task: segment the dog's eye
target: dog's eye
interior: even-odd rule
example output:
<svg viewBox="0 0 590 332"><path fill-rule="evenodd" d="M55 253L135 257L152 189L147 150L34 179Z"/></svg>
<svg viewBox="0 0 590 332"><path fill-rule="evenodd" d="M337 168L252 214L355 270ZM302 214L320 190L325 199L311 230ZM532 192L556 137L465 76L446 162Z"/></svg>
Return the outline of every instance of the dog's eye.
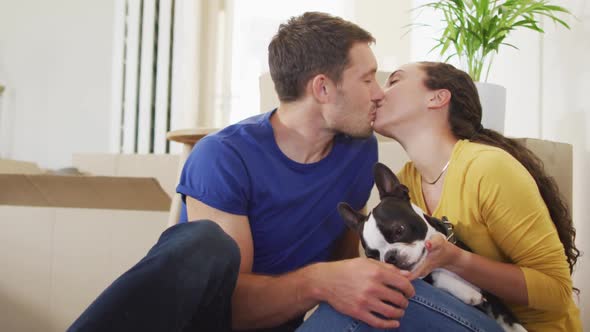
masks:
<svg viewBox="0 0 590 332"><path fill-rule="evenodd" d="M406 227L403 225L398 225L394 230L394 234L396 237L400 237L405 231Z"/></svg>

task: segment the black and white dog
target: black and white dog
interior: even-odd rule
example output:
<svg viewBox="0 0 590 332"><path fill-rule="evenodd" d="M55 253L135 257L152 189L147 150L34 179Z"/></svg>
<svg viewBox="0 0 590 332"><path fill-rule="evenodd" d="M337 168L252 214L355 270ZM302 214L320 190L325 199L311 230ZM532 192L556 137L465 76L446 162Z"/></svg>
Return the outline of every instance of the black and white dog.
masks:
<svg viewBox="0 0 590 332"><path fill-rule="evenodd" d="M427 254L425 243L430 237L439 232L445 235L449 241L454 241L452 226L445 218L441 220L427 215L418 207L411 203L407 187L401 184L392 171L381 163L377 163L374 168L375 182L379 192L380 202L368 216L356 211L346 203L340 203L337 210L348 226L359 232L361 242L367 257L392 264L401 269L411 271L416 270L425 259ZM494 295L482 290L463 279L454 273L444 269L436 269L423 279L435 287L445 290L467 304L475 306L497 321L505 331L526 331L523 326L518 323L514 314ZM470 250L462 242L453 242L464 250Z"/></svg>

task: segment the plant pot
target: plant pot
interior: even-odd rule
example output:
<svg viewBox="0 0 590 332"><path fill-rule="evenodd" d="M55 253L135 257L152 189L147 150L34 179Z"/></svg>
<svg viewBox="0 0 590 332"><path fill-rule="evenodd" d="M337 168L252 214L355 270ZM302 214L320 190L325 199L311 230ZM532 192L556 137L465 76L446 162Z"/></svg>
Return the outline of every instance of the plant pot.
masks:
<svg viewBox="0 0 590 332"><path fill-rule="evenodd" d="M480 82L475 82L476 87L477 87L482 108L482 124L484 128L491 129L503 134L504 134L505 113L506 103L506 89L502 86L496 84Z"/></svg>

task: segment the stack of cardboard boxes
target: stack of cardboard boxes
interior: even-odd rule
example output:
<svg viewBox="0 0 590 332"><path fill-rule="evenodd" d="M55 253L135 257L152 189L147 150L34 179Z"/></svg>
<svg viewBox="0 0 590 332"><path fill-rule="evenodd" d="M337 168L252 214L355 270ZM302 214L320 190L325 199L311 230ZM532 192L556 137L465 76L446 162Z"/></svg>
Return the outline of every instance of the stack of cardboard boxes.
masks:
<svg viewBox="0 0 590 332"><path fill-rule="evenodd" d="M96 296L118 276L142 258L165 228L170 204L170 196L154 177L145 177L147 168L153 175L158 173L155 169L162 167L159 173L175 178L179 162L176 156L146 157L159 160L142 164L141 156L122 157L117 155L75 156L75 162L81 165L82 175L55 175L42 170L32 163L6 160L0 160L0 315L0 331L64 331L69 325ZM132 168L139 175L144 177L126 177L125 170ZM89 171L102 168L101 173ZM168 191L174 190L168 182Z"/></svg>

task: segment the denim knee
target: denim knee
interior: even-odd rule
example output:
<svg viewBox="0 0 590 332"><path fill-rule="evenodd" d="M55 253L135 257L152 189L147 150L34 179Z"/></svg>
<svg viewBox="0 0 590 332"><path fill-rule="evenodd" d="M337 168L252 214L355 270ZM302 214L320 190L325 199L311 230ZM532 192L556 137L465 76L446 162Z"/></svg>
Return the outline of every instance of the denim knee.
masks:
<svg viewBox="0 0 590 332"><path fill-rule="evenodd" d="M223 253L223 257L232 265L239 265L241 257L239 248L236 242L215 222L208 220L201 220L188 223L193 225L189 235L192 242L200 242L199 249L208 253Z"/></svg>
<svg viewBox="0 0 590 332"><path fill-rule="evenodd" d="M184 264L194 264L198 266L199 262L204 258L210 260L215 257L221 258L219 263L225 266L239 266L240 262L240 253L239 248L234 240L215 222L208 220L199 220L175 225L167 229L161 236L156 246L152 250L157 248L159 255L163 255L170 264L177 265L180 261Z"/></svg>

